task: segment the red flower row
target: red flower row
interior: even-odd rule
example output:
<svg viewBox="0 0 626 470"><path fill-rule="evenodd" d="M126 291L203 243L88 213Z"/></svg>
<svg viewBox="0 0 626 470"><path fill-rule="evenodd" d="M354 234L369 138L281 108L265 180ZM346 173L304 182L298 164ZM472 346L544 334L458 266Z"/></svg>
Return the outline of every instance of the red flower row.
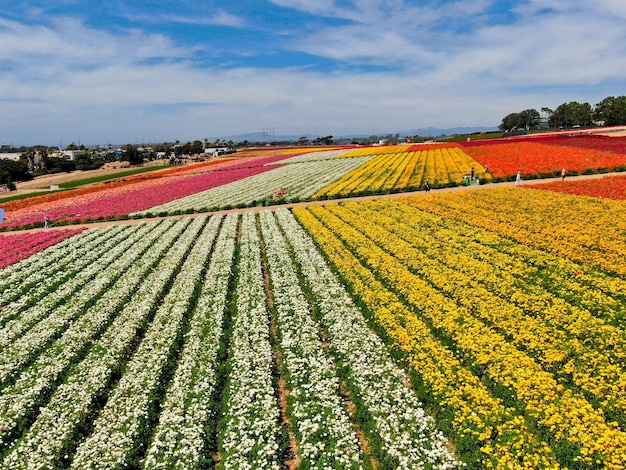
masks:
<svg viewBox="0 0 626 470"><path fill-rule="evenodd" d="M536 189L547 190L557 192L605 198L619 200L626 200L626 175L610 176L586 180L569 180L537 185L527 185Z"/></svg>
<svg viewBox="0 0 626 470"><path fill-rule="evenodd" d="M576 147L566 147L555 145L548 145L527 140L507 143L497 143L482 145L463 146L463 150L482 165L487 165L492 176L504 178L515 175L518 171L525 175L530 175L534 177L542 175L558 175L563 167L568 171L582 172L586 170L597 171L601 169L626 169L626 156L622 154L600 150L592 150Z"/></svg>
<svg viewBox="0 0 626 470"><path fill-rule="evenodd" d="M63 230L50 230L31 233L10 235L0 235L0 253L2 253L0 260L0 269L15 263L78 233L85 229L67 229Z"/></svg>
<svg viewBox="0 0 626 470"><path fill-rule="evenodd" d="M10 229L41 223L44 216L48 215L53 223L64 223L94 220L110 217L119 217L160 205L170 201L226 184L251 176L275 169L276 165L266 166L262 165L285 159L289 156L275 156L239 163L221 171L214 171L183 177L162 178L156 181L138 183L136 187L126 185L121 187L84 196L34 206L14 212L7 212L5 221L0 227Z"/></svg>
<svg viewBox="0 0 626 470"><path fill-rule="evenodd" d="M535 142L551 145L571 147L592 150L598 150L622 154L626 154L626 137L613 137L598 135L590 135L584 136L578 135L569 137L560 135L556 137L548 137L536 138Z"/></svg>

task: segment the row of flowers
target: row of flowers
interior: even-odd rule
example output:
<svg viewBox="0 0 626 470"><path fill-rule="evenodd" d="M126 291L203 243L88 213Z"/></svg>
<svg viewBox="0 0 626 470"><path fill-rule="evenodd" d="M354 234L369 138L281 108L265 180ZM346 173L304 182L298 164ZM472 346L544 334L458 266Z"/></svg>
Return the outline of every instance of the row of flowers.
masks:
<svg viewBox="0 0 626 470"><path fill-rule="evenodd" d="M227 365L228 375L224 401L224 415L221 420L219 437L220 465L226 469L280 469L281 443L280 410L276 399L273 378L273 352L270 340L269 322L261 260L260 242L254 214L246 212L242 218L236 286L236 309L232 323L231 340L229 346L230 353Z"/></svg>
<svg viewBox="0 0 626 470"><path fill-rule="evenodd" d="M114 468L122 462L133 462L136 458L136 454L143 452L146 438L144 429L151 419L151 411L158 396L162 378L166 370L168 362L176 348L187 316L195 301L196 286L202 279L205 269L205 264L211 252L214 241L218 231L220 221L215 218L207 224L206 218L201 217L191 222L189 230L192 232L197 229L197 237L169 291L162 299L153 319L146 331L142 341L125 368L121 378L109 395L106 404L93 424L93 431L77 448L70 468Z"/></svg>
<svg viewBox="0 0 626 470"><path fill-rule="evenodd" d="M5 384L55 338L63 332L73 322L81 317L90 306L109 290L122 274L150 248L149 244L140 244L147 231L144 227L123 240L79 272L69 281L58 286L55 290L40 301L20 313L3 327L0 336L3 348L0 352L0 384Z"/></svg>
<svg viewBox="0 0 626 470"><path fill-rule="evenodd" d="M373 204L347 205L341 217L353 226L364 227L364 219L371 223L362 230L367 236L392 255L405 259L405 265L480 320L492 326L518 348L523 349L547 370L551 371L563 383L576 386L599 404L608 416L615 416L622 425L626 425L623 414L626 404L626 371L622 366L626 357L626 333L619 327L606 322L588 310L578 307L530 282L527 273L522 272L515 259L499 257L483 261L476 260L451 233L443 241L424 233L425 224L409 222L423 216L411 208L394 210L393 204Z"/></svg>
<svg viewBox="0 0 626 470"><path fill-rule="evenodd" d="M336 362L341 365L346 383L352 392L363 429L368 437L374 453L385 468L454 468L463 465L454 459L447 448L447 441L435 428L433 419L425 412L414 391L408 386L405 374L393 361L384 343L371 331L362 313L353 302L316 247L312 239L297 222L293 215L285 210L278 210L277 218L289 243L319 312L319 319Z"/></svg>
<svg viewBox="0 0 626 470"><path fill-rule="evenodd" d="M317 326L310 314L308 302L302 289L285 241L271 212L265 211L259 215L271 284L274 316L277 327L283 373L289 393L288 411L296 433L299 457L312 468L362 468L363 458L358 441L340 393L339 380L333 365L326 355Z"/></svg>
<svg viewBox="0 0 626 470"><path fill-rule="evenodd" d="M599 197L617 200L626 200L626 176L607 176L599 178L584 180L577 180L557 181L539 185L527 185L527 187L538 189L571 194Z"/></svg>
<svg viewBox="0 0 626 470"><path fill-rule="evenodd" d="M88 349L83 360L73 366L61 384L54 391L22 439L14 444L3 463L7 468L24 468L24 462L30 462L29 468L48 468L52 466L68 466L82 429L92 420L95 412L106 398L111 383L123 368L141 331L145 328L164 292L187 255L201 227L197 224L188 228L190 220L177 222L174 232L184 232L136 290L131 300L125 305L112 323ZM126 294L126 286L118 286L120 295ZM163 241L166 246L170 237L163 237Z"/></svg>
<svg viewBox="0 0 626 470"><path fill-rule="evenodd" d="M525 307L530 300L551 304L556 301L567 301L570 305L584 309L610 324L622 328L626 323L623 318L626 311L626 281L594 267L549 253L541 249L517 242L481 227L476 227L455 219L423 211L402 203L386 204L380 201L374 204L375 208L387 211L401 224L406 224L417 232L411 242L428 250L435 247L441 247L430 252L432 257L445 261L458 251L460 257L465 256L467 260L460 258L459 263L468 262L466 269L472 271L472 264L479 261L494 272L485 279L485 283L493 290L502 292L507 299ZM499 281L502 273L494 274L499 271L510 272L512 285ZM527 299L511 296L519 286L523 286ZM393 224L387 224L390 230L402 235ZM545 299L546 295L556 296L561 300Z"/></svg>
<svg viewBox="0 0 626 470"><path fill-rule="evenodd" d="M481 164L487 166L494 177L505 178L511 177L520 172L523 177L536 178L542 176L560 175L563 168L568 172L593 172L612 169L621 170L626 170L626 160L622 154L601 150L553 145L532 141L510 142L481 145L463 146L463 151Z"/></svg>
<svg viewBox="0 0 626 470"><path fill-rule="evenodd" d="M533 141L549 145L555 145L567 147L573 147L590 150L598 150L622 154L626 154L626 137L620 136L621 137L601 135L584 135L564 136L556 134L551 136L535 137Z"/></svg>
<svg viewBox="0 0 626 470"><path fill-rule="evenodd" d="M375 276L344 244L337 236L348 230L344 223L323 209L294 209L298 219L314 237L344 280L361 300L365 309L371 312L375 321L406 355L408 363L413 369L430 396L426 396L431 404L440 410L439 418L444 419L455 438L455 444L467 461L485 468L513 468L518 465L522 468L558 468L554 454L547 444L529 433L530 424L491 392L475 374L456 355L456 350L448 348L431 332L429 325L422 320L382 283Z"/></svg>
<svg viewBox="0 0 626 470"><path fill-rule="evenodd" d="M183 212L190 211L206 211L212 209L227 207L252 205L264 202L271 203L274 197L283 200L289 200L309 198L320 189L362 164L363 159L338 159L314 161L310 161L277 167L269 165L263 169L273 169L265 173L236 180L229 184L225 184L218 187L183 198L134 214ZM282 189L284 193L275 194L278 189Z"/></svg>
<svg viewBox="0 0 626 470"><path fill-rule="evenodd" d="M149 181L141 184L141 188L136 185L117 188L92 194L90 198L79 197L66 199L53 203L41 204L7 214L7 220L1 225L4 230L40 224L46 214L53 223L65 223L123 217L135 212L226 184L254 175L276 169L271 166L256 166L242 168L232 168L227 171L217 171L190 176L172 178L167 182L159 182Z"/></svg>
<svg viewBox="0 0 626 470"><path fill-rule="evenodd" d="M3 269L0 281L0 325L3 325L23 310L36 304L62 284L70 279L112 248L127 236L121 232L127 231L122 227L111 227L103 231L84 231ZM53 307L54 303L46 302L47 307ZM54 301L56 297L52 297L48 300Z"/></svg>
<svg viewBox="0 0 626 470"><path fill-rule="evenodd" d="M205 275L200 294L190 322L189 330L184 336L184 342L175 372L161 406L161 413L143 464L143 468L199 468L211 458L204 453L207 440L205 427L211 420L215 420L217 408L213 402L219 371L219 357L228 290L235 247L238 216L230 215L225 220L212 254L209 267Z"/></svg>
<svg viewBox="0 0 626 470"><path fill-rule="evenodd" d="M622 201L570 195L524 188L498 188L488 192L480 191L465 192L461 194L440 194L430 198L415 197L402 199L406 203L415 207L444 216L454 218L475 226L482 227L526 244L549 250L551 253L596 266L621 275L626 274L626 266L623 261L626 254L626 204Z"/></svg>
<svg viewBox="0 0 626 470"><path fill-rule="evenodd" d="M430 322L438 333L454 343L457 349L463 352L463 358L492 383L494 388L504 390L519 402L519 410L548 431L555 443L568 442L571 447L567 452L559 451L559 458L570 464L578 461L592 463L597 459L610 465L618 462L626 444L626 436L619 428L618 424L605 421L603 414L597 411L576 388L567 388L558 382L553 374L542 369L539 364L507 339L520 327L507 317L511 312L501 312L503 333L488 324L498 324L498 318L486 309L472 314L480 298L472 295L474 290L485 296L486 290L480 292L469 276L462 279L445 270L441 265L428 266L426 258L410 259L420 251L413 251L399 240L372 223L376 221L374 212L362 217L334 205L330 210L343 218L333 227L372 269L396 290ZM451 300L452 291L460 291L459 297ZM491 315L491 322L483 323L482 317ZM491 302L488 307L495 308L499 302ZM593 432L587 428L593 422ZM416 270L407 269L407 263Z"/></svg>
<svg viewBox="0 0 626 470"><path fill-rule="evenodd" d="M238 158L230 160L217 160L153 171L117 178L111 174L111 179L102 183L65 191L59 191L39 196L35 195L31 197L2 203L2 206L8 213L31 206L55 202L59 204L67 205L68 200L76 201L77 196L82 203L91 198L101 197L109 191L114 189L129 192L145 187L163 184L181 179L186 176L201 174L213 171L261 166L269 162L275 162L277 158L263 159ZM98 195L93 193L104 193Z"/></svg>
<svg viewBox="0 0 626 470"><path fill-rule="evenodd" d="M0 251L2 254L0 261L0 269L15 263L80 232L82 229L70 229L66 230L58 230L16 235L4 235L0 236Z"/></svg>
<svg viewBox="0 0 626 470"><path fill-rule="evenodd" d="M137 288L141 291L141 283L154 267L163 260L169 248L180 235L186 224L165 223L155 227L154 232L147 235L129 250L144 253L139 263L135 262L104 295L97 300L80 318L69 326L58 339L49 344L33 362L16 376L15 382L4 389L0 399L0 419L4 430L1 436L3 445L7 444L12 436L23 426L37 415L37 406L42 398L49 394L63 373L69 369L80 357L82 352L87 348L108 328L106 336L123 314L123 308L132 292ZM33 431L36 427L29 430L29 439L20 445L19 460L25 459L35 465L32 460L39 458L41 463L50 458L51 454L24 456L34 450L24 450L43 436L34 437ZM71 427L62 432L73 432ZM43 421L38 417L39 426ZM146 252L146 245L151 248ZM53 449L54 445L45 448Z"/></svg>
<svg viewBox="0 0 626 470"><path fill-rule="evenodd" d="M426 146L423 150L412 151L408 152L402 146L394 153L389 151L395 147L386 148L384 152L376 153L374 158L316 194L316 197L327 196L345 196L354 194L383 193L421 189L427 181L431 187L438 187L462 184L464 175L472 175L472 170L476 178L489 178L484 169L479 163L468 156L461 149L444 146L433 148ZM377 148L370 148L368 153L378 152ZM344 157L351 154L347 153Z"/></svg>

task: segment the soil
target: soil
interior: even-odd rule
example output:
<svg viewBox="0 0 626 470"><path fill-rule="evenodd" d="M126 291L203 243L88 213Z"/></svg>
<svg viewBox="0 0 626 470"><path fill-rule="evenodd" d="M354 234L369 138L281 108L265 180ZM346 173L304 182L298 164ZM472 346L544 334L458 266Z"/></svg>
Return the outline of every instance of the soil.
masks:
<svg viewBox="0 0 626 470"><path fill-rule="evenodd" d="M30 181L16 183L17 192L12 192L12 195L28 192L33 192L33 190L49 190L50 185L56 185L103 175L110 175L113 177L118 173L127 171L131 168L118 168L120 169L115 169L101 170L103 169L82 171L79 170L68 173L59 173L55 174L38 176Z"/></svg>

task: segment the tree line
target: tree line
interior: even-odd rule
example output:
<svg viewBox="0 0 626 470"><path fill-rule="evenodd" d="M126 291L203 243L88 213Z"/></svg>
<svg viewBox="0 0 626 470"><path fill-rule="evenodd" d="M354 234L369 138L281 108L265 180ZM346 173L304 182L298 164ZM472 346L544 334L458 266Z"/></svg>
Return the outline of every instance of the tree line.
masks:
<svg viewBox="0 0 626 470"><path fill-rule="evenodd" d="M548 128L553 129L579 127L588 127L596 125L605 126L610 126L626 124L626 96L609 96L593 106L589 103L581 103L574 101L559 105L555 110L545 107L541 108L541 112L535 109L529 109L509 114L503 118L499 128L504 131L509 131L517 129L531 129Z"/></svg>

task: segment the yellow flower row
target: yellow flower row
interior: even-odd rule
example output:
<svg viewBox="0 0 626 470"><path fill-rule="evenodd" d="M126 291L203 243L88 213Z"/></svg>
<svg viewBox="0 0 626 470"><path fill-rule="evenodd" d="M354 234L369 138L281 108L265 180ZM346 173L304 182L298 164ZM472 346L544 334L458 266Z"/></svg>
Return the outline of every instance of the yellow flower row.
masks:
<svg viewBox="0 0 626 470"><path fill-rule="evenodd" d="M615 423L607 423L603 416L593 408L583 396L564 387L556 381L553 375L543 370L534 360L511 344L501 335L475 318L467 309L447 297L429 283L413 273L404 264L404 260L396 258L380 248L377 243L367 238L350 225L336 218L330 228L342 238L374 272L395 289L431 323L435 330L444 332L454 343L466 362L480 368L491 381L508 390L524 405L525 413L532 419L551 430L556 441L567 441L582 453L577 459L589 464L598 458L609 468L621 468L616 464L625 460L626 436ZM333 209L310 209L316 214L323 212L344 214L345 209L337 206L327 206ZM431 273L431 280L441 285L450 281L444 273ZM455 286L460 290L464 286Z"/></svg>
<svg viewBox="0 0 626 470"><path fill-rule="evenodd" d="M562 299L524 281L530 273L520 272L514 260L495 254L492 259L480 261L467 251L456 233L447 233L444 242L426 232L422 219L429 219L430 215L404 205L382 200L358 204L346 204L342 217L353 226L362 227L365 234L390 254L403 259L406 265L481 320L493 325L511 339L512 343L530 352L543 366L562 376L572 375L573 382L583 390L593 395L603 408L619 414L626 410L626 371L622 366L626 357L626 332L594 316L587 310L570 305ZM556 363L564 363L564 367L555 368Z"/></svg>
<svg viewBox="0 0 626 470"><path fill-rule="evenodd" d="M623 276L626 272L626 202L515 187L449 194L439 194L432 198L407 198L402 201L420 209L460 220L474 226L482 227L526 244L543 248L554 254L607 269Z"/></svg>
<svg viewBox="0 0 626 470"><path fill-rule="evenodd" d="M443 186L451 184L460 184L463 180L463 176L471 174L473 168L475 177L489 177L482 166L467 155L459 148L439 148L408 152L401 150L390 152L390 148L386 148L386 153L380 153L369 161L332 184L319 191L315 196L342 195L356 194L368 192L388 192L394 190L419 189L427 182L432 186ZM349 152L341 157L352 156L353 152ZM366 152L364 148L354 152Z"/></svg>
<svg viewBox="0 0 626 470"><path fill-rule="evenodd" d="M398 153L407 152L411 145L391 145L389 146L371 146L352 150L340 156L339 158L348 158L368 156L376 155L393 154Z"/></svg>
<svg viewBox="0 0 626 470"><path fill-rule="evenodd" d="M360 263L334 234L336 228L341 228L342 224L330 212L315 208L308 209L296 208L293 213L315 238L360 298L374 314L376 320L385 330L408 354L408 362L418 373L442 408L452 413L454 429L461 438L468 438L478 442L481 447L481 460L486 468L560 468L547 444L528 432L528 426L524 419L508 408L485 387L483 383L456 358L454 354L434 337L427 325L405 306L397 296L385 288L368 269ZM322 224L316 217L324 221L331 229Z"/></svg>
<svg viewBox="0 0 626 470"><path fill-rule="evenodd" d="M377 175L383 172L388 165L388 161L384 158L375 157L368 159L364 159L364 163L338 180L315 193L313 197L319 197L333 195L348 195L353 193L355 188L364 180L369 177L373 179Z"/></svg>

